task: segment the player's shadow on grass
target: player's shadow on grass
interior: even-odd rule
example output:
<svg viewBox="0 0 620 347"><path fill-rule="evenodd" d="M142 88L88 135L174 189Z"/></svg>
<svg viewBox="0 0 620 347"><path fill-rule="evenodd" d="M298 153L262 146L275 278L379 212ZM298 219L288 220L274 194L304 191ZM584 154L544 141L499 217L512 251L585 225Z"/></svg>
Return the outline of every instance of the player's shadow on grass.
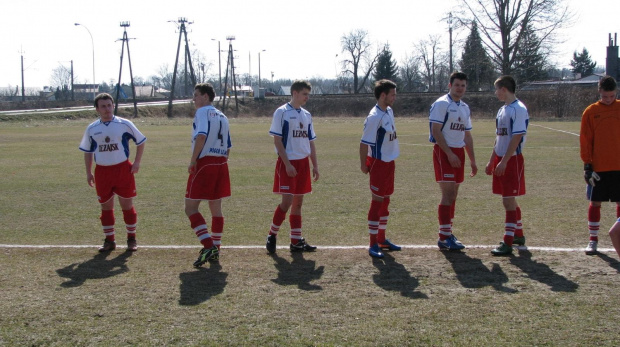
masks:
<svg viewBox="0 0 620 347"><path fill-rule="evenodd" d="M278 271L278 277L271 281L281 286L296 285L299 289L308 291L315 290L323 290L321 286L311 283L311 281L320 279L324 272L324 266L316 267L316 261L304 259L302 252L291 252L292 260L291 262L277 255L277 253L271 254L271 256L275 261L275 266Z"/></svg>
<svg viewBox="0 0 620 347"><path fill-rule="evenodd" d="M618 260L608 256L608 255L598 252L597 255L600 258L606 261L609 265L611 267L620 273L620 263Z"/></svg>
<svg viewBox="0 0 620 347"><path fill-rule="evenodd" d="M379 273L373 275L373 280L377 286L389 291L397 291L404 297L415 299L424 299L428 298L425 294L415 290L419 285L419 280L416 278L411 276L410 272L401 264L395 261L394 257L386 252L384 258L381 259L373 258L373 264L379 271Z"/></svg>
<svg viewBox="0 0 620 347"><path fill-rule="evenodd" d="M531 279L547 285L555 292L574 292L578 289L578 284L554 272L548 265L532 260L532 255L530 251L526 249L518 249L518 257L514 256L510 258L510 262L524 272Z"/></svg>
<svg viewBox="0 0 620 347"><path fill-rule="evenodd" d="M183 273L180 274L180 295L179 304L185 306L194 306L206 301L215 296L222 293L227 283L228 273L221 271L223 267L218 263L206 263L204 266L196 270Z"/></svg>
<svg viewBox="0 0 620 347"><path fill-rule="evenodd" d="M453 269L456 274L457 278L463 287L468 288L481 288L489 286L493 287L495 290L508 293L516 293L517 290L504 286L509 281L508 277L498 263L493 263L491 270L483 264L482 260L470 257L465 252L455 251L442 251L442 253L451 264Z"/></svg>
<svg viewBox="0 0 620 347"><path fill-rule="evenodd" d="M70 279L60 284L61 287L69 288L81 286L87 279L103 279L118 275L129 271L126 263L132 252L126 251L111 259L107 259L111 252L98 253L91 259L82 263L74 263L63 268L56 270L57 274L61 277Z"/></svg>

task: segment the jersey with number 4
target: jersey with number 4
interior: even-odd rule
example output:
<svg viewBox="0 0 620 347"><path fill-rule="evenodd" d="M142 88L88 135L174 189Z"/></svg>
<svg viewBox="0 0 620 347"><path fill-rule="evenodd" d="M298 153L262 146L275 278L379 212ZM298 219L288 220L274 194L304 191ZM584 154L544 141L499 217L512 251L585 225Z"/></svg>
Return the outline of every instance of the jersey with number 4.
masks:
<svg viewBox="0 0 620 347"><path fill-rule="evenodd" d="M494 148L496 155L503 157L506 153L510 142L513 136L515 135L524 134L516 150L511 155L521 154L523 146L526 140L526 134L529 121L529 115L526 107L521 101L517 99L510 104L502 106L499 110L496 117L496 140Z"/></svg>
<svg viewBox="0 0 620 347"><path fill-rule="evenodd" d="M464 136L466 131L471 131L472 129L469 106L462 101L454 101L448 93L435 101L431 107L429 116L430 126L430 132L429 141L436 144L436 141L432 134L432 127L434 123L441 124L441 131L448 146L454 148L461 148L465 146Z"/></svg>
<svg viewBox="0 0 620 347"><path fill-rule="evenodd" d="M389 105L385 111L380 108L378 104L374 106L365 121L363 134L360 142L369 146L368 152L368 156L378 159L385 162L389 162L395 160L399 155L399 145L396 133L393 111Z"/></svg>
<svg viewBox="0 0 620 347"><path fill-rule="evenodd" d="M206 136L204 147L199 155L199 159L208 156L227 156L228 149L232 146L229 131L229 123L227 117L220 111L211 105L197 108L193 122L192 144L191 149L193 152L197 136L201 134Z"/></svg>
<svg viewBox="0 0 620 347"><path fill-rule="evenodd" d="M311 114L303 108L296 109L289 103L278 108L274 113L269 134L273 136L281 137L287 156L289 160L297 160L305 158L311 154L310 141L314 141L316 138L313 127Z"/></svg>
<svg viewBox="0 0 620 347"><path fill-rule="evenodd" d="M131 121L114 115L111 121L104 122L99 119L92 123L87 127L82 139L79 149L88 153L94 153L94 159L97 164L105 166L115 165L128 160L130 152L129 149L129 141L132 140L137 145L141 145L146 141L146 137L141 133Z"/></svg>

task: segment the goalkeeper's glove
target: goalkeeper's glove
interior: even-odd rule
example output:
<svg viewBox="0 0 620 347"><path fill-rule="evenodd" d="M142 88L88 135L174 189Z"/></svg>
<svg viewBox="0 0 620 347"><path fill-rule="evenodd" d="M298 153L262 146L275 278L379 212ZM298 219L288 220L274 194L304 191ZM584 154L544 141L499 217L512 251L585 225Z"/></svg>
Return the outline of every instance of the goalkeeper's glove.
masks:
<svg viewBox="0 0 620 347"><path fill-rule="evenodd" d="M600 177L593 169L591 164L585 164L584 167L584 178L587 184L591 185L593 188L596 184L596 181L600 181Z"/></svg>

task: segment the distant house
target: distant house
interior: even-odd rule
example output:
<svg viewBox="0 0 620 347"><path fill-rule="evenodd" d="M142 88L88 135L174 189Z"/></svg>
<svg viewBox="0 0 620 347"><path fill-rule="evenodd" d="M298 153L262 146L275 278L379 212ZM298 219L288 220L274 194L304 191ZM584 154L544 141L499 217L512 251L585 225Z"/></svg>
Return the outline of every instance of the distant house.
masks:
<svg viewBox="0 0 620 347"><path fill-rule="evenodd" d="M74 93L82 93L86 94L91 93L89 94L95 93L99 93L99 84L73 84L73 89Z"/></svg>
<svg viewBox="0 0 620 347"><path fill-rule="evenodd" d="M281 86L276 95L283 96L288 96L292 95L290 90L291 86ZM319 86L312 86L311 93L309 94L314 95L322 95L323 93L322 88Z"/></svg>
<svg viewBox="0 0 620 347"><path fill-rule="evenodd" d="M547 90L551 89L555 89L559 86L569 86L582 87L587 88L596 87L599 81L604 75L602 74L594 74L583 78L572 80L560 80L538 81L529 82L523 85L520 89L522 91Z"/></svg>

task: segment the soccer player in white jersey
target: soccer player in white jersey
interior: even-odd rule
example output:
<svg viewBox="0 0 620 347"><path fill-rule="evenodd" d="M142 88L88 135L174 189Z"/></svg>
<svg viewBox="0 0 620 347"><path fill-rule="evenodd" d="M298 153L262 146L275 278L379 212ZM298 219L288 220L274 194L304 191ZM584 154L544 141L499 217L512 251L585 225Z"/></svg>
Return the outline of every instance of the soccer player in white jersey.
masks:
<svg viewBox="0 0 620 347"><path fill-rule="evenodd" d="M502 195L505 212L505 232L503 240L498 247L490 251L494 255L512 255L512 244L525 245L525 238L523 233L520 208L516 200L517 196L525 195L524 159L522 153L523 146L526 140L526 135L529 119L528 111L524 104L516 98L515 92L516 88L516 81L510 76L502 76L495 81L495 94L499 100L505 103L499 110L496 117L496 138L494 148L485 170L486 175L493 175L493 193Z"/></svg>
<svg viewBox="0 0 620 347"><path fill-rule="evenodd" d="M450 76L449 93L437 99L431 107L429 119L430 123L430 132L429 141L435 144L433 150L433 161L436 181L440 186L442 197L438 207L439 235L438 245L440 250L460 250L466 247L452 234L452 224L455 212L455 204L460 184L464 181L465 153L466 150L470 160L471 172L470 177L476 176L477 171L473 143L473 138L471 134L472 126L469 106L460 99L465 95L467 84L467 75L461 72L455 72Z"/></svg>
<svg viewBox="0 0 620 347"><path fill-rule="evenodd" d="M87 127L79 147L84 153L87 183L91 186L95 186L99 202L102 210L100 218L105 236L104 244L98 251L103 252L113 251L116 247L115 236L114 195L118 196L120 206L122 210L127 233L127 251L137 251L136 231L137 217L132 198L136 196L136 188L134 174L139 171L146 140L146 138L131 121L114 115L114 102L112 96L104 92L96 96L94 103L95 108L100 118ZM129 160L129 143L130 139L137 145L136 152L133 164ZM92 169L93 160L96 164L93 176Z"/></svg>
<svg viewBox="0 0 620 347"><path fill-rule="evenodd" d="M222 199L231 196L229 173L227 162L231 146L228 118L211 104L216 96L213 86L207 83L202 83L195 86L193 98L196 110L193 122L192 143L192 152L188 169L189 176L187 182L185 201L185 212L190 221L191 226L203 247L193 265L198 268L207 261L219 262L219 252L224 224L224 217L222 211ZM207 224L203 216L199 211L201 201L208 201L211 217L211 234L209 234Z"/></svg>
<svg viewBox="0 0 620 347"><path fill-rule="evenodd" d="M313 126L311 114L302 107L308 101L311 88L309 81L297 80L291 85L291 101L281 106L274 112L271 127L269 133L273 138L276 152L278 156L274 177L273 192L281 195L281 203L275 208L266 244L267 251L272 254L276 251L277 235L289 209L292 209L289 217L290 229L290 251L294 252L315 251L316 247L308 244L302 236L302 207L304 195L312 192L310 169L310 160L312 164L312 177L316 182L319 178L319 169L314 141L316 137Z"/></svg>
<svg viewBox="0 0 620 347"><path fill-rule="evenodd" d="M390 197L394 192L395 160L399 155L399 147L392 107L396 97L396 83L384 79L374 83L374 93L377 103L371 110L364 123L364 129L359 148L360 168L364 174L369 174L370 178L371 203L368 214L368 226L370 239L369 248L369 256L377 258L384 258L383 249L398 251L402 248L392 243L385 235L388 221Z"/></svg>

